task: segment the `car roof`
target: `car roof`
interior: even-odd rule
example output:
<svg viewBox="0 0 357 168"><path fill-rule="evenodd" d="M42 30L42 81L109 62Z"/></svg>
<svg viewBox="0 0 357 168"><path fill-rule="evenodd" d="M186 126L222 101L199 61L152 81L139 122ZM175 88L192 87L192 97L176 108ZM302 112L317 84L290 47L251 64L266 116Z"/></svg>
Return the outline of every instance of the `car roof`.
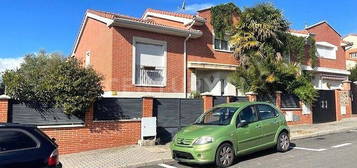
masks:
<svg viewBox="0 0 357 168"><path fill-rule="evenodd" d="M272 105L271 103L265 102L255 101L257 102L251 102L245 101L247 102L236 102L221 104L215 107L244 107L250 105L261 104L265 104Z"/></svg>

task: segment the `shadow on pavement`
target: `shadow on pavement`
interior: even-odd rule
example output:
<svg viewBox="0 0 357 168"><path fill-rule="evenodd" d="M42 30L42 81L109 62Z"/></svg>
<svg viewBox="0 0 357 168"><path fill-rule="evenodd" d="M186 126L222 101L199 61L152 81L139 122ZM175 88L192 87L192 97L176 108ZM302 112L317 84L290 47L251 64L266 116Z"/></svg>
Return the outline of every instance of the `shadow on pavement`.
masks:
<svg viewBox="0 0 357 168"><path fill-rule="evenodd" d="M240 163L238 162L243 162L249 160L261 157L272 154L277 153L276 149L274 148L270 148L272 149L269 149L261 151L247 155L243 156L237 158L235 162L232 166L233 166ZM183 163L179 162L178 164L182 165L183 166L191 167L196 168L214 168L217 167L213 164L205 165L198 165ZM287 152L291 151L296 145L297 144L292 143L290 144L290 148Z"/></svg>

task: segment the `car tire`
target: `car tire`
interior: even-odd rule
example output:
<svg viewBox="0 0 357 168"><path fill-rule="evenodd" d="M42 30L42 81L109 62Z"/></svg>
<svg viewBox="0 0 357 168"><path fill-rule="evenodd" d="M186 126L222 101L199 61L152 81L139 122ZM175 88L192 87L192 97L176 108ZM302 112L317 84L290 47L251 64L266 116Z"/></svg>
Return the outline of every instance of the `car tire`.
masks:
<svg viewBox="0 0 357 168"><path fill-rule="evenodd" d="M220 168L225 168L230 166L234 163L235 159L235 155L234 150L231 144L227 143L222 143L218 148L216 152L215 161L216 166Z"/></svg>
<svg viewBox="0 0 357 168"><path fill-rule="evenodd" d="M290 139L288 133L284 132L281 132L278 137L277 141L277 145L276 148L278 152L285 152L289 150L290 146Z"/></svg>

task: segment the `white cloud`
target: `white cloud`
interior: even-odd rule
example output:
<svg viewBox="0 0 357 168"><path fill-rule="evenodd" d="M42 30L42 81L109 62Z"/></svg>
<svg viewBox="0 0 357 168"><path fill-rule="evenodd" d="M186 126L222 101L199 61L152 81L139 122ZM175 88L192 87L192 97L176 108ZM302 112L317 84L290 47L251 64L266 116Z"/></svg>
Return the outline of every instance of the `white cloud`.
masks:
<svg viewBox="0 0 357 168"><path fill-rule="evenodd" d="M214 4L210 3L204 3L200 4L196 3L196 4L187 5L185 8L184 12L186 13L190 13L193 14L197 12L199 10L208 8L214 6Z"/></svg>
<svg viewBox="0 0 357 168"><path fill-rule="evenodd" d="M19 67L22 62L23 64L23 57L18 57L20 58L0 58L0 73L3 72L8 69L15 69Z"/></svg>

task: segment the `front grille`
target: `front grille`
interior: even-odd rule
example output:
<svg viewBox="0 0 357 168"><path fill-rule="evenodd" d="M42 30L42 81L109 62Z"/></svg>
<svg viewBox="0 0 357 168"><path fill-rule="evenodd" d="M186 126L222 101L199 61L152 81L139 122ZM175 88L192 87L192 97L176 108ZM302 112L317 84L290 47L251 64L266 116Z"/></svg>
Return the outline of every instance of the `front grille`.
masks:
<svg viewBox="0 0 357 168"><path fill-rule="evenodd" d="M179 145L191 145L193 143L194 139L188 138L178 138L180 137L176 138L176 144Z"/></svg>
<svg viewBox="0 0 357 168"><path fill-rule="evenodd" d="M190 153L178 151L173 151L173 158L176 159L174 158L183 159L194 159L192 155Z"/></svg>

